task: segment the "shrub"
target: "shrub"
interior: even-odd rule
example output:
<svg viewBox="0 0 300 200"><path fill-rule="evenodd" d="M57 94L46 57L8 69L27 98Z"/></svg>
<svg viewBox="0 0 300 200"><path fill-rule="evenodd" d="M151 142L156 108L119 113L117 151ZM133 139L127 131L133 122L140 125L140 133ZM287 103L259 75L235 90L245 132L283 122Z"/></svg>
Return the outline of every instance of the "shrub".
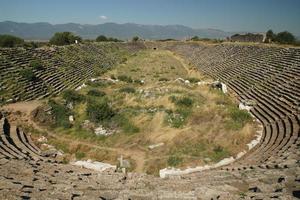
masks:
<svg viewBox="0 0 300 200"><path fill-rule="evenodd" d="M30 67L36 70L43 70L43 66L40 60L34 60L32 61L31 61L29 65L30 65Z"/></svg>
<svg viewBox="0 0 300 200"><path fill-rule="evenodd" d="M33 69L26 68L28 69L24 69L20 71L20 74L21 76L29 81L33 81L36 80L36 77L32 70Z"/></svg>
<svg viewBox="0 0 300 200"><path fill-rule="evenodd" d="M193 105L193 100L187 97L183 97L178 99L177 99L175 103L177 106L181 106L190 107Z"/></svg>
<svg viewBox="0 0 300 200"><path fill-rule="evenodd" d="M174 166L174 167L179 165L183 160L182 158L176 155L172 155L174 156L171 156L168 158L168 162L167 160L169 166Z"/></svg>
<svg viewBox="0 0 300 200"><path fill-rule="evenodd" d="M75 154L76 159L79 160L80 160L85 157L85 153L80 151L77 151Z"/></svg>
<svg viewBox="0 0 300 200"><path fill-rule="evenodd" d="M177 109L174 113L173 111L168 111L167 114L167 121L172 127L176 128L180 128L185 124L187 119L190 115L192 112L193 111L189 108L179 108L181 109Z"/></svg>
<svg viewBox="0 0 300 200"><path fill-rule="evenodd" d="M130 87L126 87L122 88L118 91L125 93L135 93L136 92L134 88Z"/></svg>
<svg viewBox="0 0 300 200"><path fill-rule="evenodd" d="M96 42L100 42L107 41L107 37L103 35L101 35L96 38Z"/></svg>
<svg viewBox="0 0 300 200"><path fill-rule="evenodd" d="M133 42L137 42L139 39L139 37L137 36L133 37L132 40Z"/></svg>
<svg viewBox="0 0 300 200"><path fill-rule="evenodd" d="M91 96L102 97L106 95L106 93L105 92L94 89L90 89L92 90L89 90L87 94Z"/></svg>
<svg viewBox="0 0 300 200"><path fill-rule="evenodd" d="M85 99L84 96L73 90L66 90L63 94L63 98L68 102L81 102Z"/></svg>
<svg viewBox="0 0 300 200"><path fill-rule="evenodd" d="M195 36L190 39L193 41L199 41L201 39L197 36Z"/></svg>
<svg viewBox="0 0 300 200"><path fill-rule="evenodd" d="M133 82L132 78L125 75L119 75L118 78L121 82L122 81L129 83L132 83Z"/></svg>
<svg viewBox="0 0 300 200"><path fill-rule="evenodd" d="M238 108L234 107L229 109L230 119L227 123L226 125L228 129L238 130L242 128L246 123L251 121L251 116L248 112L243 110L239 110Z"/></svg>
<svg viewBox="0 0 300 200"><path fill-rule="evenodd" d="M106 36L102 35L101 35L96 38L96 42L121 42L123 41L116 38L111 37L107 38Z"/></svg>
<svg viewBox="0 0 300 200"><path fill-rule="evenodd" d="M48 102L50 103L49 104L52 108L52 115L53 113L55 123L54 126L60 127L69 128L71 125L68 118L69 118L69 114L70 116L71 114L70 110L63 105L60 104L52 100Z"/></svg>
<svg viewBox="0 0 300 200"><path fill-rule="evenodd" d="M29 48L33 49L38 48L38 43L32 41L30 42L24 42L23 46L25 47L23 48Z"/></svg>
<svg viewBox="0 0 300 200"><path fill-rule="evenodd" d="M55 33L53 37L50 40L50 44L57 45L67 45L75 43L75 40L79 41L78 42L82 41L81 37L77 36L76 37L73 33L69 32L58 32L56 33Z"/></svg>
<svg viewBox="0 0 300 200"><path fill-rule="evenodd" d="M219 160L230 156L230 153L225 149L221 146L218 145L214 147L211 156L209 156L213 161L217 161Z"/></svg>
<svg viewBox="0 0 300 200"><path fill-rule="evenodd" d="M110 78L114 80L116 79L115 75L113 74L109 76L111 77Z"/></svg>
<svg viewBox="0 0 300 200"><path fill-rule="evenodd" d="M0 47L12 47L21 46L24 42L24 40L20 38L10 35L0 35Z"/></svg>
<svg viewBox="0 0 300 200"><path fill-rule="evenodd" d="M92 100L88 101L87 107L86 110L88 117L92 122L100 122L102 121L111 119L114 115L114 111L112 109L109 105L107 99L103 98L101 98L100 101L94 101Z"/></svg>
<svg viewBox="0 0 300 200"><path fill-rule="evenodd" d="M230 111L230 115L232 119L236 122L243 124L244 124L251 120L251 116L248 112L243 110L239 110L238 108L231 108Z"/></svg>

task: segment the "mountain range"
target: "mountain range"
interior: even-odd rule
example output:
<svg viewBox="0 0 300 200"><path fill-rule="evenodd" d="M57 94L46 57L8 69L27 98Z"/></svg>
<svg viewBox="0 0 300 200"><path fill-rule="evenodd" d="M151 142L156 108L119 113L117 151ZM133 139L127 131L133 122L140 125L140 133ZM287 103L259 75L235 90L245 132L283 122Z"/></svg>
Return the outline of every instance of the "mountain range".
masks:
<svg viewBox="0 0 300 200"><path fill-rule="evenodd" d="M52 24L43 22L35 23L21 23L9 21L5 21L0 23L0 34L9 34L13 35L29 40L47 40L52 37L55 32L59 32L68 31L80 36L86 39L94 39L100 35L104 35L110 37L114 37L122 39L130 39L135 36L138 36L145 39L168 39L166 38L182 39L190 37L197 36L201 38L213 38L215 39L220 38L225 38L235 33L226 32L221 30L213 29L196 29L181 25L143 25L131 23L120 24L114 23L107 23L95 25L71 23L61 24Z"/></svg>

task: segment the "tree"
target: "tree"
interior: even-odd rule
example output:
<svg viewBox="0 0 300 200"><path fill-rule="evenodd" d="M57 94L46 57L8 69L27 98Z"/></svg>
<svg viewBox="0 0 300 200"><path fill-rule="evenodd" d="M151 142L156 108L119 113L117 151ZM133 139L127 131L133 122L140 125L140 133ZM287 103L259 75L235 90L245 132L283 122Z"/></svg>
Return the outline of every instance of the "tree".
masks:
<svg viewBox="0 0 300 200"><path fill-rule="evenodd" d="M139 37L137 36L133 37L132 40L133 42L137 42L139 39Z"/></svg>
<svg viewBox="0 0 300 200"><path fill-rule="evenodd" d="M287 31L283 31L285 32L281 32L276 35L275 40L275 41L280 43L283 44L295 44L296 40L294 35Z"/></svg>
<svg viewBox="0 0 300 200"><path fill-rule="evenodd" d="M123 41L116 38L111 37L107 37L103 35L101 35L96 38L96 42L121 42Z"/></svg>
<svg viewBox="0 0 300 200"><path fill-rule="evenodd" d="M96 42L100 42L107 41L107 37L103 35L101 35L96 38Z"/></svg>
<svg viewBox="0 0 300 200"><path fill-rule="evenodd" d="M195 36L190 39L193 41L199 41L199 37L197 36Z"/></svg>
<svg viewBox="0 0 300 200"><path fill-rule="evenodd" d="M32 70L33 69L25 68L27 69L23 69L19 72L22 77L29 81L35 81L36 79L36 77Z"/></svg>
<svg viewBox="0 0 300 200"><path fill-rule="evenodd" d="M268 30L266 33L266 40L264 41L269 42L273 42L275 40L276 34L274 34L274 32L272 30Z"/></svg>
<svg viewBox="0 0 300 200"><path fill-rule="evenodd" d="M0 35L0 47L9 47L22 46L24 42L24 40L20 38L10 35Z"/></svg>
<svg viewBox="0 0 300 200"><path fill-rule="evenodd" d="M50 39L50 43L54 45L67 45L75 43L75 40L79 41L78 42L82 41L82 38L78 36L75 36L73 33L69 32L58 32L56 33L55 33L53 37Z"/></svg>
<svg viewBox="0 0 300 200"><path fill-rule="evenodd" d="M114 111L112 109L109 105L107 100L105 98L101 98L101 99L97 101L93 100L88 101L86 110L89 120L97 123L102 121L111 119L114 115Z"/></svg>
<svg viewBox="0 0 300 200"><path fill-rule="evenodd" d="M42 64L41 60L34 60L29 63L31 64L29 64L32 69L39 70L43 70L44 68Z"/></svg>

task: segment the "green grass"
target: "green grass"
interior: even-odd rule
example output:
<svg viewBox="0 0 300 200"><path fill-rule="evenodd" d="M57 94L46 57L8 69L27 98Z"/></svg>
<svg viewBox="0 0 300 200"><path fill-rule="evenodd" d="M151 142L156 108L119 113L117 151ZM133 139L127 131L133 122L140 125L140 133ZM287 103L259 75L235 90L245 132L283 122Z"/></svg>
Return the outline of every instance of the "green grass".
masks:
<svg viewBox="0 0 300 200"><path fill-rule="evenodd" d="M68 146L68 144L66 144L62 141L61 141L54 139L49 139L48 142L49 144L53 145L56 149L61 150L65 153L69 153L70 152Z"/></svg>
<svg viewBox="0 0 300 200"><path fill-rule="evenodd" d="M169 166L171 166L175 167L181 164L183 160L180 156L174 155L173 155L169 157L167 162Z"/></svg>
<svg viewBox="0 0 300 200"><path fill-rule="evenodd" d="M227 121L226 126L227 129L238 130L242 128L243 128L246 123L251 122L251 116L248 112L244 110L240 110L236 107L230 107L229 110L228 109L230 119Z"/></svg>
<svg viewBox="0 0 300 200"><path fill-rule="evenodd" d="M80 160L86 156L84 152L80 151L77 151L75 154L76 159L79 160Z"/></svg>
<svg viewBox="0 0 300 200"><path fill-rule="evenodd" d="M189 108L179 108L174 111L176 112L169 110L167 110L166 121L171 127L177 128L181 128L185 125L188 118L192 113L192 110Z"/></svg>
<svg viewBox="0 0 300 200"><path fill-rule="evenodd" d="M130 135L131 134L137 133L141 130L138 127L133 124L127 116L124 115L126 114L119 114L117 115L111 120L117 123L120 128L121 128L123 132Z"/></svg>

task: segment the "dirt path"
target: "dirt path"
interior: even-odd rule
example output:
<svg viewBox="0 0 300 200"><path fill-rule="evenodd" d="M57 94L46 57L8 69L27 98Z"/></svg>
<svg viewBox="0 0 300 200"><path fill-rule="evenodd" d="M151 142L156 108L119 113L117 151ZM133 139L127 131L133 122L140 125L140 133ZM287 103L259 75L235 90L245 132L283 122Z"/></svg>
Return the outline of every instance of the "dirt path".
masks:
<svg viewBox="0 0 300 200"><path fill-rule="evenodd" d="M31 112L39 106L42 105L42 101L40 100L33 100L35 101L19 102L6 105L3 106L3 109L6 110L15 111L13 112L19 111L29 116Z"/></svg>
<svg viewBox="0 0 300 200"><path fill-rule="evenodd" d="M169 54L173 57L178 61L179 61L185 70L187 71L188 75L191 75L192 71L192 69L191 71L189 67L186 63L185 60L173 53L174 52L169 51Z"/></svg>

